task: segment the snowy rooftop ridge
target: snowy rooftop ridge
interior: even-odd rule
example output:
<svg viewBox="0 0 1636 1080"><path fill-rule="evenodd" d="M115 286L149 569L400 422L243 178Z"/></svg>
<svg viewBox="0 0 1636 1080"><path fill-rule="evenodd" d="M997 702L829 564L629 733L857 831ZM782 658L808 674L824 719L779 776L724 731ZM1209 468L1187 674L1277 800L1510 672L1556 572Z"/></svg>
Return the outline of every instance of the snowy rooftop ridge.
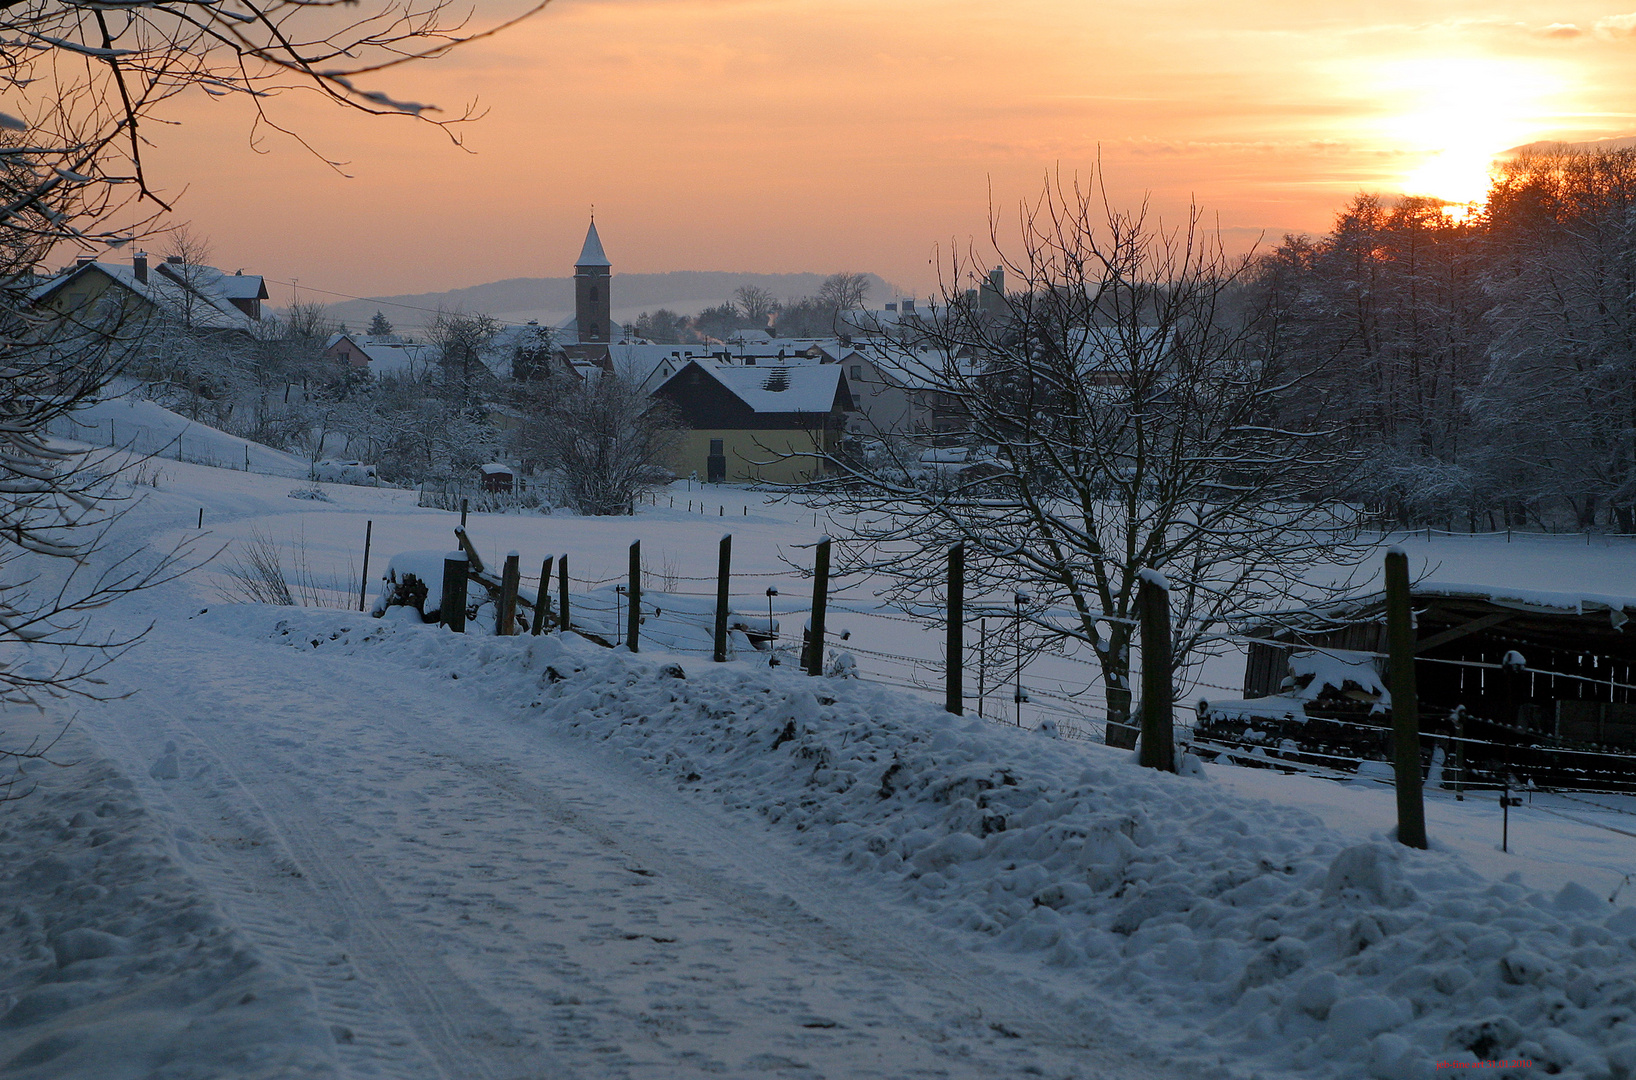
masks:
<svg viewBox="0 0 1636 1080"><path fill-rule="evenodd" d="M1417 599L1439 598L1481 601L1527 613L1549 615L1615 614L1615 625L1623 625L1624 617L1636 617L1636 596L1604 593L1586 590L1553 590L1439 581L1426 579L1411 586L1411 595ZM1383 588L1306 608L1250 612L1237 619L1241 625L1250 626L1274 622L1278 625L1296 627L1307 621L1320 624L1353 618L1359 611L1384 604L1385 594Z"/></svg>
<svg viewBox="0 0 1636 1080"><path fill-rule="evenodd" d="M693 363L714 378L752 409L760 413L829 413L834 405L842 376L841 366L829 364L807 364L749 367L719 364L694 358Z"/></svg>

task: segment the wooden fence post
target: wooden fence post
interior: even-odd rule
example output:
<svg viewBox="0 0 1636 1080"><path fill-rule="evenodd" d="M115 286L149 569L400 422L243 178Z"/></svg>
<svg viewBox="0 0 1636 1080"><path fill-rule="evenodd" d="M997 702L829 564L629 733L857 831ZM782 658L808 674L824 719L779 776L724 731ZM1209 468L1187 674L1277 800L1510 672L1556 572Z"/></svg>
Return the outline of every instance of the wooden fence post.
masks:
<svg viewBox="0 0 1636 1080"><path fill-rule="evenodd" d="M727 662L728 623L729 609L729 585L732 538L731 534L724 534L719 542L718 581L714 630L714 662Z"/></svg>
<svg viewBox="0 0 1636 1080"><path fill-rule="evenodd" d="M569 561L566 553L560 557L559 565L559 606L560 630L565 633L571 629L569 590Z"/></svg>
<svg viewBox="0 0 1636 1080"><path fill-rule="evenodd" d="M366 604L370 553L372 537L372 520L367 520L366 525L366 537L363 555L360 592L359 611L364 612Z"/></svg>
<svg viewBox="0 0 1636 1080"><path fill-rule="evenodd" d="M546 556L543 562L531 631L533 636L538 636L548 628L550 620L550 590L554 557Z"/></svg>
<svg viewBox="0 0 1636 1080"><path fill-rule="evenodd" d="M947 625L945 670L946 692L945 708L948 713L963 715L963 620L964 598L964 543L956 543L950 549L948 558L947 583Z"/></svg>
<svg viewBox="0 0 1636 1080"><path fill-rule="evenodd" d="M468 561L464 551L450 552L445 557L439 616L440 624L448 627L454 632L463 633L465 628L467 595L467 577Z"/></svg>
<svg viewBox="0 0 1636 1080"><path fill-rule="evenodd" d="M1173 772L1175 768L1174 752L1171 617L1168 581L1157 570L1145 569L1140 572L1137 603L1140 618L1142 661L1141 681L1142 697L1140 765Z"/></svg>
<svg viewBox="0 0 1636 1080"><path fill-rule="evenodd" d="M461 504L461 529L463 530L467 527L468 499L462 497Z"/></svg>
<svg viewBox="0 0 1636 1080"><path fill-rule="evenodd" d="M830 561L830 538L826 536L818 540L815 561L815 577L811 616L811 627L808 644L808 674L812 676L823 675L825 622Z"/></svg>
<svg viewBox="0 0 1636 1080"><path fill-rule="evenodd" d="M640 541L635 541L629 547L629 580L627 588L627 597L629 604L626 643L631 653L638 653L638 644L640 621L640 598L641 594L640 575L641 570L640 557Z"/></svg>
<svg viewBox="0 0 1636 1080"><path fill-rule="evenodd" d="M496 636L511 636L515 634L515 617L518 591L520 584L520 554L515 550L508 553L502 567L501 588L497 606L496 625Z"/></svg>
<svg viewBox="0 0 1636 1080"><path fill-rule="evenodd" d="M1418 697L1414 661L1416 641L1406 555L1400 547L1391 547L1385 557L1386 606L1389 664L1389 686L1391 699L1393 758L1398 818L1398 841L1404 845L1421 849L1428 848L1424 816L1418 720Z"/></svg>

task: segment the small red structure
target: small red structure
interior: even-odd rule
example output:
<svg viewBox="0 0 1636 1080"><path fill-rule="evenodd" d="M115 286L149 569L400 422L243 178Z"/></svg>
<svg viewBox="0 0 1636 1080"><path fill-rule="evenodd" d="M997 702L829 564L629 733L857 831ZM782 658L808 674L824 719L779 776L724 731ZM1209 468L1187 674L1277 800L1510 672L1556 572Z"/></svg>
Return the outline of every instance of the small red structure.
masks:
<svg viewBox="0 0 1636 1080"><path fill-rule="evenodd" d="M497 463L489 463L479 466L478 470L481 475L482 490L487 493L511 494L514 488L514 475L510 467Z"/></svg>

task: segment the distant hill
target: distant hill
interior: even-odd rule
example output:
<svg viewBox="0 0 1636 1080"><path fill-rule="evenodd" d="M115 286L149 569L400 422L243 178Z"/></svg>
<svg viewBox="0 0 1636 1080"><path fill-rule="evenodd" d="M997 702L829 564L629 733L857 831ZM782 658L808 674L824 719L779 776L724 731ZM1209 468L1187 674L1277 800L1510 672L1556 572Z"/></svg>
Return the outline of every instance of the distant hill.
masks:
<svg viewBox="0 0 1636 1080"><path fill-rule="evenodd" d="M327 308L330 317L354 330L364 329L377 309L399 330L410 330L429 324L437 310L485 313L507 322L555 323L573 315L573 281L571 277L510 279L443 292L392 296L333 304ZM632 320L638 313L664 307L690 314L728 300L737 289L751 284L765 289L781 300L815 294L828 275L817 273L764 274L704 271L676 271L652 274L614 274L611 287L615 319ZM868 300L878 302L895 298L896 288L875 274L868 274L871 292Z"/></svg>

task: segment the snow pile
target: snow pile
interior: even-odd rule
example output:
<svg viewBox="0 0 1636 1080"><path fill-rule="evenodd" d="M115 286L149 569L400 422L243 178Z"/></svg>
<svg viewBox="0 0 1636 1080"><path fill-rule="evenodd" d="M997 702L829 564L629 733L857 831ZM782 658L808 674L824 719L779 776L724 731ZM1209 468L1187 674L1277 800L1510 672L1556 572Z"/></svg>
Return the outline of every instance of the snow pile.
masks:
<svg viewBox="0 0 1636 1080"><path fill-rule="evenodd" d="M1308 702L1327 696L1347 696L1375 701L1382 711L1390 706L1390 694L1381 678L1375 654L1335 649L1318 649L1309 651L1294 651L1288 662L1298 688L1292 695L1297 701Z"/></svg>
<svg viewBox="0 0 1636 1080"><path fill-rule="evenodd" d="M880 879L946 926L969 933L979 947L1030 954L1084 973L1082 981L1173 1039L1173 1051L1202 1065L1234 1061L1307 1075L1392 1080L1434 1076L1440 1064L1526 1058L1543 1073L1592 1079L1636 1076L1636 909L1618 908L1576 883L1547 896L1512 879L1491 884L1447 851L1413 852L1383 838L1348 845L1309 813L1231 794L1205 779L1151 773L1117 752L947 715L901 693L851 680L815 680L745 664L715 665L604 651L576 639L459 637L430 627L323 611L236 609L210 615L225 628L274 636L302 649L338 649L482 683L482 694L514 702L527 718L616 746L656 774L792 831L811 849Z"/></svg>
<svg viewBox="0 0 1636 1080"><path fill-rule="evenodd" d="M310 473L312 479L316 481L361 486L379 487L380 483L376 467L354 460L333 460L325 459L317 462L311 466Z"/></svg>
<svg viewBox="0 0 1636 1080"><path fill-rule="evenodd" d="M238 1080L333 1076L333 1036L317 1020L310 991L265 963L178 866L176 854L141 804L131 783L71 728L52 756L77 763L69 769L30 765L28 778L39 787L26 799L0 806L0 1024L0 1074L16 1080L50 1077L234 1077ZM154 766L155 777L176 776L176 757L167 753Z"/></svg>

